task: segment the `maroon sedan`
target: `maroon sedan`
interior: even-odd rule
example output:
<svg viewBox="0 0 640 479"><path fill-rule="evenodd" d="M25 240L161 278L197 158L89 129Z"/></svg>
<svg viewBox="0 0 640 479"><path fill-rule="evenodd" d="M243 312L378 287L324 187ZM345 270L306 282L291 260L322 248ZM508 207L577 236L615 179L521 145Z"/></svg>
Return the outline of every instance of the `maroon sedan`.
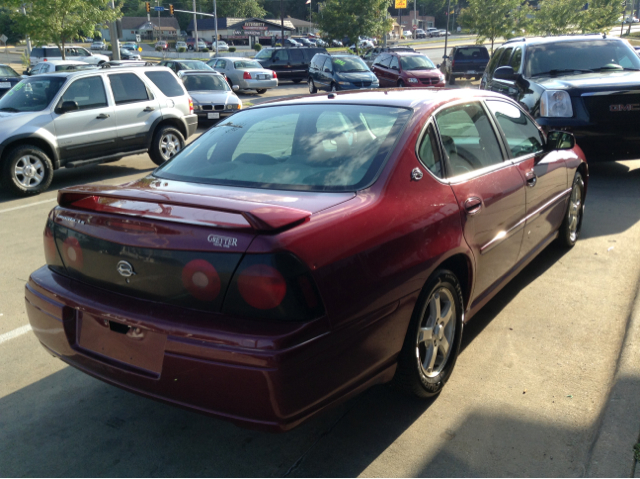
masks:
<svg viewBox="0 0 640 479"><path fill-rule="evenodd" d="M315 414L375 384L391 381L422 398L439 393L450 377L458 354L464 324L553 239L572 247L580 233L588 173L583 154L569 133L551 132L548 138L514 101L491 92L423 89L316 95L261 105L238 113L212 128L149 176L121 186L88 186L63 189L43 231L47 265L34 272L26 285L26 308L35 334L49 352L90 375L133 392L246 425L274 430L288 430Z"/></svg>
<svg viewBox="0 0 640 479"><path fill-rule="evenodd" d="M380 88L407 87L436 87L441 88L445 87L445 77L436 67L429 58L421 54L413 52L390 52L380 54L375 60L371 68L372 71L380 81Z"/></svg>

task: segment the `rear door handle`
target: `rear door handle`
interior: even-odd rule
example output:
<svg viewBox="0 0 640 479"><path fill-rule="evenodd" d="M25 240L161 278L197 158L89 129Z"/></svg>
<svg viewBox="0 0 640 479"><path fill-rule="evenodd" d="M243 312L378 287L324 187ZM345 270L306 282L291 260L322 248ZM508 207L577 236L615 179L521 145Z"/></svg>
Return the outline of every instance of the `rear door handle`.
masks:
<svg viewBox="0 0 640 479"><path fill-rule="evenodd" d="M472 215L476 214L482 207L482 201L480 198L476 197L470 197L465 201L464 206L465 210L467 214Z"/></svg>
<svg viewBox="0 0 640 479"><path fill-rule="evenodd" d="M155 108L148 106L142 111L146 112L150 112L155 110Z"/></svg>
<svg viewBox="0 0 640 479"><path fill-rule="evenodd" d="M531 170L525 174L527 185L529 187L533 187L536 185L537 181L537 176L533 170Z"/></svg>
<svg viewBox="0 0 640 479"><path fill-rule="evenodd" d="M110 117L110 115L109 114L105 114L103 113L99 115L95 118L98 119L106 119Z"/></svg>

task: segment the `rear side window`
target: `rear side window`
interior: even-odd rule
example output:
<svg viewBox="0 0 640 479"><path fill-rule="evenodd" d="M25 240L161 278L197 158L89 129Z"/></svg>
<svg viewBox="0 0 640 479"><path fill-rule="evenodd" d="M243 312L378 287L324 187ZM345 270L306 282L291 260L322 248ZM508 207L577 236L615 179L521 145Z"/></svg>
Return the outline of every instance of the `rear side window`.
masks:
<svg viewBox="0 0 640 479"><path fill-rule="evenodd" d="M60 49L56 47L57 48L45 48L43 49L45 58L46 57L62 57Z"/></svg>
<svg viewBox="0 0 640 479"><path fill-rule="evenodd" d="M172 73L165 71L150 71L144 73L166 97L176 97L185 95L183 88Z"/></svg>
<svg viewBox="0 0 640 479"><path fill-rule="evenodd" d="M437 146L437 138L433 126L430 123L420 145L419 152L419 157L423 164L436 176L443 179L443 169L439 150Z"/></svg>
<svg viewBox="0 0 640 479"><path fill-rule="evenodd" d="M109 78L116 105L124 104L148 100L149 97L147 89L143 82L134 73L124 73L122 74L115 74L109 75Z"/></svg>
<svg viewBox="0 0 640 479"><path fill-rule="evenodd" d="M278 50L275 55L274 57L274 61L287 61L289 60L289 56L286 50Z"/></svg>
<svg viewBox="0 0 640 479"><path fill-rule="evenodd" d="M31 54L32 56L37 57L43 57L43 49L41 48L33 48Z"/></svg>
<svg viewBox="0 0 640 479"><path fill-rule="evenodd" d="M317 52L312 50L308 48L306 48L302 50L302 52L304 57L304 61L306 62L310 62L313 57Z"/></svg>
<svg viewBox="0 0 640 479"><path fill-rule="evenodd" d="M394 56L391 56L390 67L391 69L395 69L397 70L399 69L399 65L398 58Z"/></svg>
<svg viewBox="0 0 640 479"><path fill-rule="evenodd" d="M289 54L292 62L303 62L303 55L301 50L297 49L292 49Z"/></svg>

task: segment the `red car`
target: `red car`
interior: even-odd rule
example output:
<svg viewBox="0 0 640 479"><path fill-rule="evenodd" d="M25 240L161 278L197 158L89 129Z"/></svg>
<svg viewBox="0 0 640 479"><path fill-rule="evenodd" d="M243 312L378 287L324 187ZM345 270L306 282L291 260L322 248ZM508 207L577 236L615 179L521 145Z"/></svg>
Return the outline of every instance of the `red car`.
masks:
<svg viewBox="0 0 640 479"><path fill-rule="evenodd" d="M379 80L380 84L380 88L409 87L436 87L441 88L445 87L445 77L436 67L429 58L421 54L414 52L387 52L379 55L374 61L371 70Z"/></svg>
<svg viewBox="0 0 640 479"><path fill-rule="evenodd" d="M248 426L284 431L375 384L391 381L422 398L438 394L452 374L464 324L553 239L572 247L580 234L588 174L583 154L569 133L551 132L547 138L528 114L509 98L486 91L424 89L321 94L259 105L220 122L149 176L121 186L88 186L63 189L43 231L47 265L34 272L26 285L26 306L33 330L47 351L86 373L127 390Z"/></svg>

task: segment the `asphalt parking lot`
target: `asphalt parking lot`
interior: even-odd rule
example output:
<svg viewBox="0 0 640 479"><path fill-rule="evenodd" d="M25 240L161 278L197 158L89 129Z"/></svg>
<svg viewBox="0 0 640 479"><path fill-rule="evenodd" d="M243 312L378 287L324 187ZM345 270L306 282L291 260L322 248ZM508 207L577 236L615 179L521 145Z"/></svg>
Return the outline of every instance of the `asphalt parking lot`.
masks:
<svg viewBox="0 0 640 479"><path fill-rule="evenodd" d="M29 328L24 305L24 284L30 273L44 264L42 233L48 211L54 206L58 188L85 183L121 184L152 172L154 165L145 153L108 164L58 171L48 192L33 198L15 199L0 191L0 404L0 476L164 476L328 476L332 477L361 476L629 476L633 474L632 444L620 443L606 434L627 438L634 430L636 441L640 427L636 395L640 390L640 373L623 368L624 347L640 353L640 342L634 342L634 306L640 281L640 160L601 164L592 163L582 237L569 252L551 244L467 325L456 369L442 394L434 400L422 401L406 396L387 386L377 386L290 432L276 435L242 429L229 423L145 399L100 382L54 359L42 348ZM240 94L252 103L306 92L306 85L287 83L264 95ZM617 417L615 405L632 403Z"/></svg>

